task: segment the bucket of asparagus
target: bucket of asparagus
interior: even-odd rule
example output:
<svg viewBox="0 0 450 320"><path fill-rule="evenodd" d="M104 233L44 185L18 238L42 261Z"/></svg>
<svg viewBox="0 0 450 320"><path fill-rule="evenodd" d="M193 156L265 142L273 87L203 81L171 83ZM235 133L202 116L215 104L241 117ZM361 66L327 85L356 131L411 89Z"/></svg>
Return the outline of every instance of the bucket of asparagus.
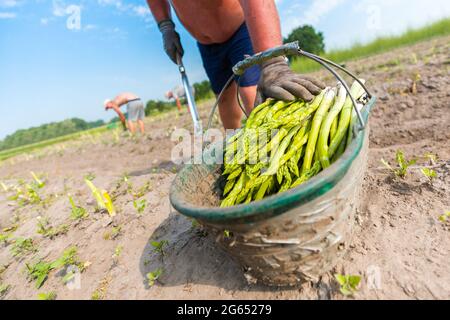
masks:
<svg viewBox="0 0 450 320"><path fill-rule="evenodd" d="M187 165L177 176L172 186L170 197L172 205L181 213L196 220L205 227L221 247L242 266L247 280L277 286L294 286L306 280L314 280L331 268L344 253L351 235L355 211L359 203L359 194L361 187L367 159L368 143L368 125L361 131L350 96L342 85L332 88L327 88L311 102L300 101L288 102L269 100L254 109L241 130L222 144L223 149L211 146L205 150L205 154L223 158L223 164L199 164ZM365 92L359 82L354 82L350 91L365 122L376 100L373 96L368 102Z"/></svg>

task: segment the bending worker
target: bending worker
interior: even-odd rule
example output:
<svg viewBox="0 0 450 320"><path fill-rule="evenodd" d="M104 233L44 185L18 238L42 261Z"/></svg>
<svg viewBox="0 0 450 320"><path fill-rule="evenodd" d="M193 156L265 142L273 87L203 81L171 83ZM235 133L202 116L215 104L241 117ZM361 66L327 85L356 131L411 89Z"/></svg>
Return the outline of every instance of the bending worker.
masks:
<svg viewBox="0 0 450 320"><path fill-rule="evenodd" d="M180 99L182 99L186 98L186 93L184 87L181 85L179 85L174 88L166 93L165 96L168 100L174 99L179 112L183 111L182 110L181 102ZM195 91L194 87L191 87L191 91L193 96L195 97Z"/></svg>
<svg viewBox="0 0 450 320"><path fill-rule="evenodd" d="M214 93L218 95L227 81L232 75L232 67L246 56L272 48L282 44L282 38L279 17L274 0L198 0L194 1L178 0L170 0L179 19L184 26L197 41L203 63ZM293 72L288 65L284 57L276 57L258 66L251 67L240 79L239 89L246 111L250 113L254 105L263 102L267 97L288 101L293 100L297 97L309 101L325 87L320 81L302 76ZM179 35L172 20L169 0L147 0L149 6L162 34L164 47L167 54L173 62L177 64L177 56L183 56L184 52L181 44ZM236 98L237 83L233 82L226 90L219 104L219 112L225 129L238 129L241 125L242 112Z"/></svg>
<svg viewBox="0 0 450 320"><path fill-rule="evenodd" d="M125 92L120 94L112 100L109 99L105 100L104 104L105 110L113 109L117 113L125 130L126 128L126 120L124 115L119 108L126 104L127 106L128 128L130 132L134 134L136 130L133 122L137 122L139 128L141 133L144 133L144 124L143 120L145 116L144 106L142 100L136 95L132 93Z"/></svg>

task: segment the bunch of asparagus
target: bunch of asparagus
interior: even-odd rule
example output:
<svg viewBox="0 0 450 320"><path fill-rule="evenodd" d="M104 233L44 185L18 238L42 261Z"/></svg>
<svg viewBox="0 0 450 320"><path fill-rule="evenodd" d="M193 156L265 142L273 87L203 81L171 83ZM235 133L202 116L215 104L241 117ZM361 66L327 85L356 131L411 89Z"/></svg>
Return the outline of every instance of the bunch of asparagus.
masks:
<svg viewBox="0 0 450 320"><path fill-rule="evenodd" d="M224 191L221 207L226 207L260 200L267 196L285 191L297 187L328 167L342 155L352 139L352 128L356 118L352 102L343 86L339 85L335 88L327 88L310 103L302 101L289 102L269 100L255 108L246 122L245 127L227 141L224 157L224 175L227 181ZM356 80L351 87L351 92L354 98L358 100L364 95L364 90Z"/></svg>

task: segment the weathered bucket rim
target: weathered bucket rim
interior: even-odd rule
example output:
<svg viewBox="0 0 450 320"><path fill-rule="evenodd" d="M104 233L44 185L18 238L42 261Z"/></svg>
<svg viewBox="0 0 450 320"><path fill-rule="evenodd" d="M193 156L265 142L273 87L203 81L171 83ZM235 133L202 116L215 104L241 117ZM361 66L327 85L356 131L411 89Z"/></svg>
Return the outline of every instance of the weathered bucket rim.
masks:
<svg viewBox="0 0 450 320"><path fill-rule="evenodd" d="M182 201L176 186L181 176L193 166L204 166L207 164L193 165L186 165L177 175L171 186L170 195L170 201L173 207L179 212L188 217L211 223L226 223L236 220L255 221L262 220L279 215L292 208L313 200L331 190L342 178L348 171L353 162L360 152L362 148L365 134L367 129L360 131L341 157L325 171L323 171L305 183L295 188L279 194L270 196L259 201L226 208L214 207L196 207ZM365 122L367 122L370 112L376 102L376 97L372 97L370 101L363 107L363 115ZM355 131L358 125L359 124L355 124Z"/></svg>

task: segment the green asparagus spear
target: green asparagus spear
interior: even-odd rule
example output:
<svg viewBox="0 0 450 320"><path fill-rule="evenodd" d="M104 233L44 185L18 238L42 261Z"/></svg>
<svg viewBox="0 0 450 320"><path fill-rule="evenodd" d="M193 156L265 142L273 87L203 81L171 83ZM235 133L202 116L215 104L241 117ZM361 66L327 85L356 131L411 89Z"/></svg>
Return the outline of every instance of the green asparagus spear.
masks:
<svg viewBox="0 0 450 320"><path fill-rule="evenodd" d="M331 128L333 123L337 122L337 118L343 107L345 103L347 94L345 88L341 85L338 89L338 94L335 100L335 102L322 124L319 135L319 138L317 143L317 147L319 159L323 168L326 168L330 166L330 160L328 154L328 142Z"/></svg>
<svg viewBox="0 0 450 320"><path fill-rule="evenodd" d="M311 167L311 163L313 159L320 128L324 117L333 102L335 95L335 91L331 89L327 89L327 91L321 103L314 116L310 131L302 168L302 173L304 172L306 173Z"/></svg>
<svg viewBox="0 0 450 320"><path fill-rule="evenodd" d="M328 158L332 157L338 148L342 140L346 134L349 127L351 118L353 105L350 97L347 97L346 101L342 109L339 122L338 128L336 133L330 144L328 151ZM355 81L352 86L350 91L355 100L360 98L364 94L364 90L359 83ZM360 80L363 82L365 80Z"/></svg>

